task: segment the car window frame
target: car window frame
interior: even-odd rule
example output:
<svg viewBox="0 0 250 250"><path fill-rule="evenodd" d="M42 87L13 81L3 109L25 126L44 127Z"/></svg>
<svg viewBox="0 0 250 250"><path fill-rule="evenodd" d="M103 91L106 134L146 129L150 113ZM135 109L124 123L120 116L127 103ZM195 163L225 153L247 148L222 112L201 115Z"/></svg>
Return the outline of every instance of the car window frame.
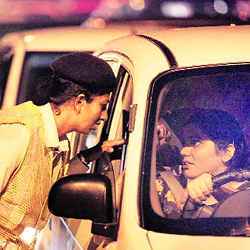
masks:
<svg viewBox="0 0 250 250"><path fill-rule="evenodd" d="M67 54L71 52L69 51L58 51L54 50L56 51L27 51L24 56L23 63L21 70L21 74L20 81L18 86L18 90L17 94L16 103L19 104L24 102L30 100L27 95L28 95L28 93L27 89L34 83L30 82L27 82L27 79L24 78L27 77L26 71L27 73L27 63L29 59L33 55L37 55L35 56L42 55L53 55L53 57L59 57ZM38 80L41 80L43 76L39 75L40 76L36 79ZM47 64L48 68L47 68L49 71L49 65L51 64ZM27 75L30 75L30 68L28 72L29 74ZM52 61L54 60L53 58Z"/></svg>
<svg viewBox="0 0 250 250"><path fill-rule="evenodd" d="M108 232L107 236L116 239L119 226L119 221L121 209L122 197L123 181L124 177L125 167L124 168L126 154L127 144L124 144L121 148L121 154L119 159L114 159L119 161L119 169L116 173L113 168L109 169L104 165L97 160L94 166L94 171L92 170L93 173L100 173L105 175L111 180L113 192L113 202L115 213L114 220L111 224L105 225L101 225L97 223L92 223L92 233L100 234L100 230L104 235L106 230ZM118 101L123 101L124 96L125 92L129 91L128 88L129 84L133 89L133 82L132 77L130 73L124 65L120 64L117 77L118 81L118 86L111 98L110 104L108 108L108 119L104 126L100 137L100 141L108 140L115 138L110 138L110 134L111 130L119 130L119 126L122 125L122 131L121 129L122 136L126 136L127 141L129 136L128 126L129 118L128 120L129 110L121 114L122 121L119 119L118 123L115 122L115 126L113 126L115 115L117 113L118 105L117 106ZM109 161L112 162L112 156L106 155L105 161ZM133 103L132 98L130 103ZM121 180L118 180L120 176ZM118 181L122 183L118 184ZM122 124L119 123L122 122ZM100 160L103 161L103 159Z"/></svg>
<svg viewBox="0 0 250 250"><path fill-rule="evenodd" d="M152 149L154 148L152 139L154 136L155 130L150 123L154 119L156 118L157 108L157 104L153 105L153 100L158 98L160 92L164 85L166 87L166 79L168 79L170 85L172 79L175 79L179 76L183 77L183 74L193 74L193 72L224 70L230 69L233 67L245 68L249 69L250 63L241 62L243 63L208 65L194 67L171 69L161 73L152 80L149 92L149 97L147 101L146 120L144 131L145 131L145 138L143 146L143 150L141 164L140 194L139 204L140 210L140 224L144 229L157 232L163 233L185 235L198 235L205 236L203 235L218 236L225 236L221 230L214 231L215 228L220 228L222 224L226 228L241 222L241 218L213 218L183 219L183 218L176 220L164 218L158 214L154 210L151 205L151 198L148 191L152 183L152 179L150 175L155 174L146 170L152 167L148 165L152 163ZM164 81L159 81L164 74L166 76ZM211 230L210 225L213 225Z"/></svg>

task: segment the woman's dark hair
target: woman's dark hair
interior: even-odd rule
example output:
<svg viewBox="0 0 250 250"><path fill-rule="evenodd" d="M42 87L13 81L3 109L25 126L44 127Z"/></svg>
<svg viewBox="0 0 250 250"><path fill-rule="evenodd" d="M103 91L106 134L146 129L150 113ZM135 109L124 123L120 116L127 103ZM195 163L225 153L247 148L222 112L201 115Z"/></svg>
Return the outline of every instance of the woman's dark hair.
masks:
<svg viewBox="0 0 250 250"><path fill-rule="evenodd" d="M103 60L88 53L78 52L65 55L54 61L50 67L50 73L46 80L37 85L36 97L33 101L35 104L40 105L50 102L60 105L61 104L73 97L83 93L87 101L90 101L93 96L108 94L113 91L116 86L116 79L112 70L108 63Z"/></svg>
<svg viewBox="0 0 250 250"><path fill-rule="evenodd" d="M219 150L226 149L229 144L233 144L235 148L235 153L231 160L228 163L228 167L231 169L244 168L245 163L246 149L246 144L244 136L239 124L233 116L226 112L221 110L211 109L210 110L200 109L200 110L192 114L184 126L188 124L194 124L198 128L210 139L215 142Z"/></svg>

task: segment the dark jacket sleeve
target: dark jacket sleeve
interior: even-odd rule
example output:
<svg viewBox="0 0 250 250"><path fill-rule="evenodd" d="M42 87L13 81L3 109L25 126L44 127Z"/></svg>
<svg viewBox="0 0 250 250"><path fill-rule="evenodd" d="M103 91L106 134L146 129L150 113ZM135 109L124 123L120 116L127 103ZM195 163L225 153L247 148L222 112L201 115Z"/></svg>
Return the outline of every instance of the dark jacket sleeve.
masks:
<svg viewBox="0 0 250 250"><path fill-rule="evenodd" d="M97 144L97 145L91 148L84 150L83 150L78 153L70 160L69 165L68 175L74 174L85 173L89 170L89 163L100 158L103 152L102 151L100 144Z"/></svg>

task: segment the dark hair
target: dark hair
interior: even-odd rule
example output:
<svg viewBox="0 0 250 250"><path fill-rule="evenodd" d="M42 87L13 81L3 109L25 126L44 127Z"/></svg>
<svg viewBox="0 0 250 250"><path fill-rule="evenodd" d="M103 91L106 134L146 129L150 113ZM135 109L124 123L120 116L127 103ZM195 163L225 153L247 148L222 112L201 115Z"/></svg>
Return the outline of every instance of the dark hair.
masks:
<svg viewBox="0 0 250 250"><path fill-rule="evenodd" d="M216 143L217 147L221 150L225 149L229 144L233 144L235 148L235 153L231 160L228 163L228 167L231 169L244 168L244 164L246 153L246 144L244 136L239 124L233 116L226 112L221 110L211 109L209 110L201 109L190 116L188 120L184 125L184 126L188 124L193 124L197 127L210 139Z"/></svg>
<svg viewBox="0 0 250 250"><path fill-rule="evenodd" d="M85 96L87 101L90 101L93 96L108 94L113 91L116 85L116 79L112 70L108 63L103 60L88 53L78 52L65 55L59 58L52 63L50 67L50 74L47 79L37 86L37 96L33 103L40 105L50 102L54 103L58 105L63 103L73 97L83 93Z"/></svg>

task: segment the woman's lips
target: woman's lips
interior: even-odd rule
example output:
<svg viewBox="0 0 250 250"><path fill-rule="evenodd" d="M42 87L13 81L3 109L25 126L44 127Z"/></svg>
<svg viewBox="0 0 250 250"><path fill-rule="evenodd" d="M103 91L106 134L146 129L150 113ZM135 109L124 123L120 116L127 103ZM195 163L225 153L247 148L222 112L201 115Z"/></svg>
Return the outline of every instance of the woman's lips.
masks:
<svg viewBox="0 0 250 250"><path fill-rule="evenodd" d="M185 161L184 159L182 166L182 167L184 170L189 168L189 167L193 165L193 163L189 161Z"/></svg>
<svg viewBox="0 0 250 250"><path fill-rule="evenodd" d="M102 120L98 120L92 127L91 130L93 131L97 130L98 126L100 126L100 125L102 122Z"/></svg>

